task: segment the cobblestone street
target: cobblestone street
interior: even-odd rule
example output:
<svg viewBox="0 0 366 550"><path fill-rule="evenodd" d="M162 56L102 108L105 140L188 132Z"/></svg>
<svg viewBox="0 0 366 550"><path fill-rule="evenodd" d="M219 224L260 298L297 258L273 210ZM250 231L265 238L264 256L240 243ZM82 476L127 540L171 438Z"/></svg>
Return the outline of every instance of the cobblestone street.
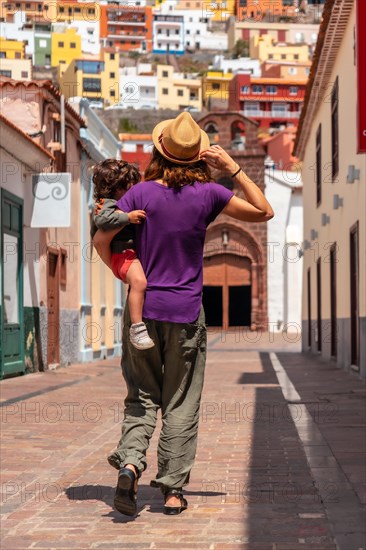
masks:
<svg viewBox="0 0 366 550"><path fill-rule="evenodd" d="M117 358L98 363L78 365L6 380L1 383L2 417L2 550L35 549L175 549L238 550L362 550L366 549L365 408L366 389L358 378L340 370L332 363L299 353L297 345L278 340L272 343L263 335L259 342L248 343L235 335L210 334L204 393L202 398L198 453L190 484L184 492L190 506L181 516L163 516L163 501L159 491L148 486L156 471L157 431L154 436L148 454L148 467L141 479L138 495L138 514L136 518L119 515L112 506L117 473L105 460L119 439L125 389Z"/></svg>

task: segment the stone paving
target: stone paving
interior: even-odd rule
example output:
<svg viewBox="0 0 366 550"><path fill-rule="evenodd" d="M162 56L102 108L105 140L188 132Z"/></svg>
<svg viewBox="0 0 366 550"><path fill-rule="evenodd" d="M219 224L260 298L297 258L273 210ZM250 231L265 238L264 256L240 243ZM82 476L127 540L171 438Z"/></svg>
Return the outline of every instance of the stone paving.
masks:
<svg viewBox="0 0 366 550"><path fill-rule="evenodd" d="M236 334L211 334L201 411L198 452L190 483L185 492L190 507L182 515L169 517L162 514L163 504L160 492L148 486L156 471L157 431L153 437L148 454L149 465L141 480L138 496L138 514L135 519L120 515L112 505L117 472L105 460L119 438L125 388L117 359L65 368L6 380L1 383L2 421L1 452L2 550L39 549L126 549L287 550L366 550L364 517L366 505L365 385L356 377L339 370L331 363L299 353L299 343L264 337L253 343ZM283 382L291 387L291 381L299 396L292 401L284 396ZM273 357L277 357L285 372L281 379L273 365Z"/></svg>

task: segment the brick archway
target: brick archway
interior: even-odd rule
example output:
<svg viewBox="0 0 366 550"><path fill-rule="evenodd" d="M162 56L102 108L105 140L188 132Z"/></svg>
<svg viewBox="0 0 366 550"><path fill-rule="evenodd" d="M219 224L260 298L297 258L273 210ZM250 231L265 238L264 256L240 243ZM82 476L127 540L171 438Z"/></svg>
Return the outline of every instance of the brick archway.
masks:
<svg viewBox="0 0 366 550"><path fill-rule="evenodd" d="M210 283L213 288L215 270L226 269L226 275L235 279L237 271L238 279L232 281L234 286L241 282L247 282L250 273L250 325L252 329L268 330L267 281L267 225L263 223L240 221L234 219L221 213L209 227L207 235L204 262L205 267L204 276L208 277L207 264L214 261L207 258L218 254L216 260L221 267L217 267L211 269L213 276ZM208 113L197 121L201 128L206 130L215 128L214 141L225 149L233 159L258 186L263 192L264 188L264 166L265 152L258 140L258 124L236 111L217 111ZM231 174L225 174L217 170L212 170L212 180L232 190L236 196L242 198L244 194L242 188L231 178ZM228 310L230 299L230 283L224 288L221 283L216 285L218 294L213 295L213 299L220 301L219 293L222 293L222 307L221 324L230 322L230 314ZM222 242L222 232L225 228L229 234L228 244L223 247ZM228 264L234 260L235 269ZM248 258L245 264L244 257ZM226 294L224 298L224 289Z"/></svg>
<svg viewBox="0 0 366 550"><path fill-rule="evenodd" d="M252 233L234 221L224 221L217 223L208 230L205 244L203 281L204 289L204 299L216 302L208 304L211 310L215 305L217 312L213 311L213 318L217 320L221 315L222 321L221 325L225 330L230 326L249 326L253 329L266 329L266 265L262 248Z"/></svg>

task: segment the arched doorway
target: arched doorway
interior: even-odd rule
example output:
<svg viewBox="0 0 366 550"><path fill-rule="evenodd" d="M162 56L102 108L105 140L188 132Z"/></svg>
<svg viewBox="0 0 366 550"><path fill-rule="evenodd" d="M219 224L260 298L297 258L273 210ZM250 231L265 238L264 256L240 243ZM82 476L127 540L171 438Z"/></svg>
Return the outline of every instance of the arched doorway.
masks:
<svg viewBox="0 0 366 550"><path fill-rule="evenodd" d="M254 329L267 327L265 251L252 233L235 220L213 223L208 229L205 243L203 269L203 303L206 314L206 323L210 326L223 327L225 330L230 327L247 326Z"/></svg>
<svg viewBox="0 0 366 550"><path fill-rule="evenodd" d="M252 263L250 258L231 254L218 254L204 258L203 304L206 315L206 324L209 326L220 326L225 328L237 326L251 326L252 322Z"/></svg>
<svg viewBox="0 0 366 550"><path fill-rule="evenodd" d="M213 122L209 122L205 127L204 129L208 136L210 141L210 145L214 145L218 143L219 141L219 132L217 124Z"/></svg>

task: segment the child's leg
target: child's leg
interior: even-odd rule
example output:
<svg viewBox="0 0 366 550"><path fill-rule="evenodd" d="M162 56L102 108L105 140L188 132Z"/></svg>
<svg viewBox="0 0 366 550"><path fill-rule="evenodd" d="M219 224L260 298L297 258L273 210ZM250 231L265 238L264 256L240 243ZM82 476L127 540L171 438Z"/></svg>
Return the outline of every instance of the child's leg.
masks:
<svg viewBox="0 0 366 550"><path fill-rule="evenodd" d="M142 313L147 282L140 260L136 259L131 264L126 275L126 280L130 287L128 299L131 322L134 324L142 322Z"/></svg>

